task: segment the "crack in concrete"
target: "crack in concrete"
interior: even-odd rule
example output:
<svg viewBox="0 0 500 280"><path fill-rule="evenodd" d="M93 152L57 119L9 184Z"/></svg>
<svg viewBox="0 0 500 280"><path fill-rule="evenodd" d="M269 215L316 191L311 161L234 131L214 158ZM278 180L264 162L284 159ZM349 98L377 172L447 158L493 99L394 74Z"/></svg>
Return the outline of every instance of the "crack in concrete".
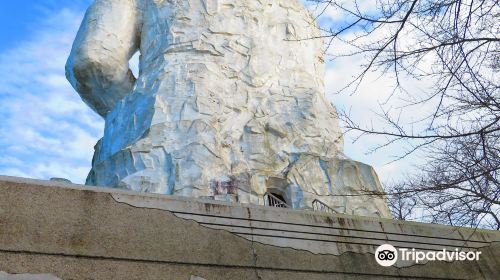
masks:
<svg viewBox="0 0 500 280"><path fill-rule="evenodd" d="M177 218L182 220L194 222L199 226L211 230L216 231L220 231L228 233L232 235L237 238L243 239L250 242L252 250L255 269L256 269L256 275L258 279L262 279L257 270L263 268L257 266L258 260L258 255L255 249L254 244L260 244L266 246L270 246L276 248L286 249L290 249L298 252L302 252L314 255L321 256L327 256L342 257L349 254L366 255L373 255L375 254L370 252L364 253L356 252L352 250L346 250L338 254L333 254L315 253L311 251L303 249L299 249L291 247L285 247L272 244L265 243L258 241L254 240L251 213L251 209L247 207L247 217L248 217L251 229L251 238L247 238L233 233L228 230L222 229L217 229L209 227L203 225L198 221L194 219L185 218L181 217L169 210L155 207L148 207L138 206L122 201L117 200L110 192L111 197L118 203L123 204L139 209L151 209L163 211L171 214ZM416 266L425 266L431 262L423 262L421 263L416 263L410 264L403 266L393 266L398 272L398 274L404 269L410 268ZM493 247L493 244L500 243L500 242L493 241L488 243L488 245L477 247L476 250ZM443 261L449 264L459 261L456 260L454 261ZM380 232L384 234L388 237L387 232ZM424 279L435 279L433 278L421 278ZM404 275L400 275L401 277L405 277ZM435 278L438 279L444 279L442 278Z"/></svg>
<svg viewBox="0 0 500 280"><path fill-rule="evenodd" d="M127 258L97 256L73 254L40 252L32 251L9 251L0 249L0 253L21 254L39 255L63 257L68 257L80 259L99 260L104 260L123 261L145 263L169 264L174 265L188 265L190 266L195 265L203 267L211 267L237 269L254 269L276 271L283 271L299 273L330 274L336 274L354 276L370 276L402 279L400 278L439 280L472 280L468 278L448 278L438 277L420 276L402 275L398 273L398 275L392 274L370 273L347 271L341 271L313 269L304 269L258 266L256 267L241 265L215 264L211 263L195 263L187 262L167 261L147 259ZM393 267L398 271L402 268ZM63 280L61 279L47 279L50 280Z"/></svg>
<svg viewBox="0 0 500 280"><path fill-rule="evenodd" d="M291 247L284 247L272 244L265 243L258 241L254 240L252 234L252 238L247 238L233 233L228 230L222 229L217 229L202 225L199 221L193 219L181 217L169 210L164 209L155 207L148 207L136 206L132 204L125 202L116 200L111 194L114 200L118 203L123 204L139 209L150 209L163 211L171 214L177 218L186 221L190 221L195 223L199 226L210 230L217 231L225 232L232 235L237 238L254 243L258 243L262 245L275 247L276 248L280 248L291 249L296 251L309 253L314 255L325 256L341 256L346 253L367 254L371 253L359 253L352 251L345 251L339 254L332 254L316 253L303 249L299 249ZM247 209L249 211L251 210Z"/></svg>
<svg viewBox="0 0 500 280"><path fill-rule="evenodd" d="M258 264L258 255L255 248L255 242L253 234L252 235L250 242L251 240L251 246L253 257L254 264L255 268L255 272L257 279L262 279L262 278L257 268ZM251 233L253 233L252 222L251 212L249 208L247 208L248 219L250 220Z"/></svg>

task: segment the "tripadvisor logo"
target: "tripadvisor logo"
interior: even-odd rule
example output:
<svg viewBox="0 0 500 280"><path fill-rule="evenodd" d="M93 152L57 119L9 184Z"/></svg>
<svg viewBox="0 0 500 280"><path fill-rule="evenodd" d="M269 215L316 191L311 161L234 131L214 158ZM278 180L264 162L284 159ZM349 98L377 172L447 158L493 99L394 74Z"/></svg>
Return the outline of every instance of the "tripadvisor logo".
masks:
<svg viewBox="0 0 500 280"><path fill-rule="evenodd" d="M375 253L375 258L378 264L382 266L387 267L394 265L397 262L398 258L398 252L394 246L387 244L385 244L378 247Z"/></svg>
<svg viewBox="0 0 500 280"><path fill-rule="evenodd" d="M429 250L424 251L415 249L401 248L397 249L393 246L389 244L385 244L377 247L375 254L375 258L378 264L382 266L387 267L394 265L398 260L405 261L412 261L418 264L419 262L428 261L478 261L482 252L478 251L460 251L457 247L453 252L445 249L438 251Z"/></svg>

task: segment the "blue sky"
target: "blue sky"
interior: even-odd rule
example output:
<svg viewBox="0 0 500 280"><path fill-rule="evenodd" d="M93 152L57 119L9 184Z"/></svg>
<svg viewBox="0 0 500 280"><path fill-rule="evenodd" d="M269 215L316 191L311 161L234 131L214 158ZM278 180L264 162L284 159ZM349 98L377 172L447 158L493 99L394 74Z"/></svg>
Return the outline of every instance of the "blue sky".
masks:
<svg viewBox="0 0 500 280"><path fill-rule="evenodd" d="M92 2L90 0L18 0L14 1L3 1L0 11L0 52L13 47L22 42L37 32L36 25L45 23L48 16L49 18L53 13L61 10L62 9L70 9L76 11L81 11Z"/></svg>
<svg viewBox="0 0 500 280"><path fill-rule="evenodd" d="M63 177L82 184L89 170L95 142L102 136L103 124L102 119L86 107L64 77L64 65L85 10L92 0L17 0L3 2L0 14L0 175L6 175L48 179L52 177ZM356 61L346 60L330 65L326 74L327 96L337 106L349 108L359 121L371 121L377 102L385 99L386 93L390 92L388 81L375 75L368 77L369 82L355 95L335 95L331 94L345 82L347 76L352 75L356 70ZM403 148L396 146L382 152L365 155L369 148L384 139L366 138L353 144L348 135L346 141L346 154L354 159L373 165L376 169L383 181L399 176L410 169L413 159L387 164ZM338 15L330 13L330 18Z"/></svg>

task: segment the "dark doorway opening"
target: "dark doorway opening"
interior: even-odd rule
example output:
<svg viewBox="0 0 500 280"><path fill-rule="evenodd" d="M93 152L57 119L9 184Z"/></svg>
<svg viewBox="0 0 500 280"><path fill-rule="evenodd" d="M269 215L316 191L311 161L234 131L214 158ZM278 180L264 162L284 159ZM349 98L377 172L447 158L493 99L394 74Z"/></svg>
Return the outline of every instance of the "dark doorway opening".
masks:
<svg viewBox="0 0 500 280"><path fill-rule="evenodd" d="M288 204L286 202L283 196L279 194L275 193L268 192L265 196L265 205L273 207L284 208L290 208Z"/></svg>

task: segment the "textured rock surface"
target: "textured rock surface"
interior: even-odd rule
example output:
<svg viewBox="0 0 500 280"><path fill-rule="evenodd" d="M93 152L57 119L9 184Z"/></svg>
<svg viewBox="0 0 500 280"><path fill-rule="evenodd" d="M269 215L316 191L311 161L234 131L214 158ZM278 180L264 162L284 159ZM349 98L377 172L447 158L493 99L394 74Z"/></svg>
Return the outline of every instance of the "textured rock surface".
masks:
<svg viewBox="0 0 500 280"><path fill-rule="evenodd" d="M324 66L321 40L296 40L319 36L320 32L313 19L298 0L187 0L177 1L155 0L96 0L87 13L77 37L67 65L67 76L84 101L106 120L104 137L98 142L87 184L119 187L139 191L237 201L247 203L264 204L263 196L268 190L281 195L295 208L308 208L316 198L342 213L390 217L384 200L367 196L346 196L369 190L381 191L381 187L373 168L346 158L342 155L343 141L336 112L324 97ZM128 67L128 60L139 49L141 53L139 78L135 79Z"/></svg>

